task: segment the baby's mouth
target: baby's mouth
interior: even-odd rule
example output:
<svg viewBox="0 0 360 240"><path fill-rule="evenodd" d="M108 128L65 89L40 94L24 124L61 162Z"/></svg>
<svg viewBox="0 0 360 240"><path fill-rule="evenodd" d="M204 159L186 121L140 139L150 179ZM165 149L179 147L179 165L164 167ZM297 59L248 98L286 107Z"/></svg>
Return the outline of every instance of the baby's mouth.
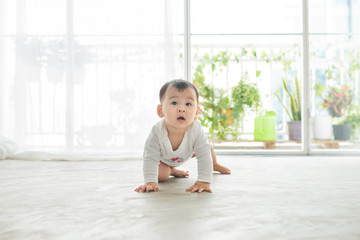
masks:
<svg viewBox="0 0 360 240"><path fill-rule="evenodd" d="M185 118L183 117L178 117L177 120L185 120Z"/></svg>

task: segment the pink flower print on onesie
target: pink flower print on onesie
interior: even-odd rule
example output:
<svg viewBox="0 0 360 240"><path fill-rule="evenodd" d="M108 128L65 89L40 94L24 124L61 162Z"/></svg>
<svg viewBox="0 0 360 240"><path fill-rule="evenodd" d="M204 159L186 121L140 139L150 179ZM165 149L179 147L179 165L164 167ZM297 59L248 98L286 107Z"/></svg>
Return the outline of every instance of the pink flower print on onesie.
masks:
<svg viewBox="0 0 360 240"><path fill-rule="evenodd" d="M175 162L179 163L184 162L184 159L183 158L175 157L177 158L173 158L172 157L171 162Z"/></svg>

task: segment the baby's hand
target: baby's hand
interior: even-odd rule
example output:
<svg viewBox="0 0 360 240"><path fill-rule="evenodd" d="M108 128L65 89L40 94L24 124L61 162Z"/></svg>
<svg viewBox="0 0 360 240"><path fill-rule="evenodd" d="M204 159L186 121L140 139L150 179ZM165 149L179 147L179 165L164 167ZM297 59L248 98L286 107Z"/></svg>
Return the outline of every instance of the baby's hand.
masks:
<svg viewBox="0 0 360 240"><path fill-rule="evenodd" d="M191 191L192 193L197 192L202 193L200 192L206 191L212 193L211 189L210 188L210 184L206 182L204 182L196 181L195 184L187 189L185 190L187 191Z"/></svg>
<svg viewBox="0 0 360 240"><path fill-rule="evenodd" d="M140 186L135 189L136 192L139 192L141 190L143 192L149 192L153 191L155 192L159 190L158 184L154 182L147 182L149 183L145 183L145 184Z"/></svg>

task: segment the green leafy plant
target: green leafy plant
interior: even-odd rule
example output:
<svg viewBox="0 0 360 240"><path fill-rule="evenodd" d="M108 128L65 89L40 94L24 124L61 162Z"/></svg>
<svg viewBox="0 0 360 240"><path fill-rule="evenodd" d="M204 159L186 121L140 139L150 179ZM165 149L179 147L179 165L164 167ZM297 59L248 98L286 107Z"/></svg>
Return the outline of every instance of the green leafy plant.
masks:
<svg viewBox="0 0 360 240"><path fill-rule="evenodd" d="M236 86L232 88L232 93L231 93L233 104L233 111L234 115L239 115L242 122L244 115L245 109L254 107L256 110L260 105L260 101L261 101L258 88L257 89L257 85L248 81L248 74L249 73L245 72Z"/></svg>
<svg viewBox="0 0 360 240"><path fill-rule="evenodd" d="M232 54L226 51L220 51L218 54L211 57L207 53L197 59L198 64L194 72L193 78L193 82L198 88L201 99L200 103L204 108L201 115L200 120L203 126L207 127L211 138L225 139L228 134L232 135L233 139L237 138L239 133L239 129L247 109L256 109L260 104L260 97L259 92L255 83L251 83L247 72L241 75L240 79L237 85L232 88L230 93L226 90L219 88L215 88L213 85L206 83L204 73L205 69L210 69L212 73L216 72L222 72L228 65L229 61L239 62L238 56ZM258 70L256 74L257 77L262 73Z"/></svg>
<svg viewBox="0 0 360 240"><path fill-rule="evenodd" d="M251 48L241 48L239 53L234 53L227 51L221 51L214 55L206 54L199 56L195 51L194 58L194 62L198 62L194 72L193 79L194 84L197 85L201 96L203 96L201 102L204 107L204 111L200 120L203 126L209 128L209 133L218 138L223 139L230 133L237 139L238 133L243 128L242 124L246 111L256 111L260 105L260 95L257 85L253 83L249 79L249 74L245 71L240 77L240 79L236 86L231 89L231 93L225 90L216 88L212 85L206 83L205 78L209 73L213 76L221 73L228 68L229 63L238 64L244 61L252 61L268 63L272 62L282 64L284 75L289 73L293 64L300 55L296 45L288 49L274 50L261 49L257 51ZM301 111L300 88L298 85L298 93L294 98L297 108L292 108L293 113L297 111L296 119L301 119ZM257 69L254 75L257 79L261 77L261 70Z"/></svg>
<svg viewBox="0 0 360 240"><path fill-rule="evenodd" d="M291 121L301 121L301 88L300 83L296 75L294 81L295 82L294 87L293 89L289 88L288 85L287 78L283 76L282 82L283 88L289 99L289 103L290 109L282 102L280 95L280 90L276 90L275 94L279 101L286 111Z"/></svg>
<svg viewBox="0 0 360 240"><path fill-rule="evenodd" d="M345 124L350 124L351 126L351 134L354 139L355 140L359 139L360 135L356 132L360 130L360 111L358 108L357 110L347 115L344 121Z"/></svg>
<svg viewBox="0 0 360 240"><path fill-rule="evenodd" d="M319 49L315 56L322 60L325 57L324 52L333 51L334 54L325 71L326 82L321 84L317 82L314 87L317 97L323 101L319 106L319 108L327 109L329 113L338 123L342 123L346 117L347 114L353 111L356 106L353 102L354 94L354 88L356 85L357 74L360 69L360 51L354 45L354 39L348 39L340 44L345 47L340 49L338 47L338 42L330 43L324 45L324 49Z"/></svg>
<svg viewBox="0 0 360 240"><path fill-rule="evenodd" d="M260 96L256 84L247 82L247 74L245 74L240 80L237 86L233 87L231 91L231 97L227 95L225 89L215 88L205 83L198 84L200 83L194 79L194 84L196 84L202 97L201 105L203 106L204 110L202 111L202 115L200 119L202 125L208 127L210 135L219 139L225 139L227 134L231 134L235 140L238 136L238 129L239 129L244 117L245 110L251 108L257 108L260 104Z"/></svg>
<svg viewBox="0 0 360 240"><path fill-rule="evenodd" d="M328 109L329 113L332 117L341 117L346 116L348 110L351 106L353 101L353 93L349 86L345 84L344 84L337 87L332 87L328 89L327 95L323 101L322 107L323 105L323 107Z"/></svg>

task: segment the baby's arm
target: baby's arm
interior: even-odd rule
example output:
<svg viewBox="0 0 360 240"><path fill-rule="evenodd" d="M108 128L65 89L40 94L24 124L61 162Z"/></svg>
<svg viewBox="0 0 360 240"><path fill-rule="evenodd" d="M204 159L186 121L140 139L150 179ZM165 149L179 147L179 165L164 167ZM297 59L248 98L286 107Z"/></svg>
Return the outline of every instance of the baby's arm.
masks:
<svg viewBox="0 0 360 240"><path fill-rule="evenodd" d="M194 185L185 190L187 191L196 192L200 192L204 191L211 192L210 185L212 178L212 162L211 149L206 136L204 132L201 128L200 123L197 123L197 129L193 132L196 134L192 135L195 137L194 142L194 150L197 158L198 164L198 178Z"/></svg>
<svg viewBox="0 0 360 240"><path fill-rule="evenodd" d="M144 192L150 192L154 191L155 192L159 190L158 181L158 172L160 160L160 149L156 135L153 131L152 131L147 140L146 139L144 154L143 164L143 168L144 180L145 184L141 185L134 190L137 192L141 191Z"/></svg>

